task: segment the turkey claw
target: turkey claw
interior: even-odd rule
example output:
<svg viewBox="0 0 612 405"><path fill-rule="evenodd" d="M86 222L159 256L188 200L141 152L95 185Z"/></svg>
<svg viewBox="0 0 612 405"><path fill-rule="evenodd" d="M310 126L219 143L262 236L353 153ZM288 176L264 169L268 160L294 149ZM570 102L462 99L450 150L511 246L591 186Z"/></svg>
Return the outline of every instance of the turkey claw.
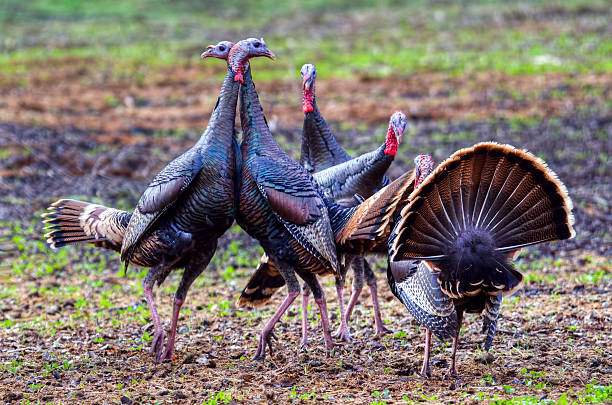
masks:
<svg viewBox="0 0 612 405"><path fill-rule="evenodd" d="M165 362L167 361L172 362L173 360L174 348L173 344L172 347L168 347L168 345L165 346L167 346L163 353L163 354L157 356L156 362Z"/></svg>
<svg viewBox="0 0 612 405"><path fill-rule="evenodd" d="M379 327L381 328L377 328L377 330L374 336L377 337L384 336L384 335L393 333L393 331L383 326Z"/></svg>
<svg viewBox="0 0 612 405"><path fill-rule="evenodd" d="M265 334L264 334L260 337L257 350L255 355L252 360L264 362L265 358L266 346L268 347L270 352L270 356L273 356L273 351L271 339L278 340L274 333L271 331Z"/></svg>
<svg viewBox="0 0 612 405"><path fill-rule="evenodd" d="M431 377L432 377L431 369L428 367L425 369L422 368L418 374L422 377L426 379L428 379Z"/></svg>
<svg viewBox="0 0 612 405"><path fill-rule="evenodd" d="M453 379L458 380L459 378L455 368L453 367L454 368L449 368L449 369L446 373L443 378L443 380L449 379Z"/></svg>
<svg viewBox="0 0 612 405"><path fill-rule="evenodd" d="M162 351L164 346L165 335L163 331L158 332L160 333L155 333L152 341L150 351L151 355L155 355L156 361L157 362L158 362L162 355Z"/></svg>
<svg viewBox="0 0 612 405"><path fill-rule="evenodd" d="M332 336L333 337L340 340L340 341L348 343L352 343L353 339L348 329L349 328L344 328L340 327ZM339 345L341 344L336 344Z"/></svg>

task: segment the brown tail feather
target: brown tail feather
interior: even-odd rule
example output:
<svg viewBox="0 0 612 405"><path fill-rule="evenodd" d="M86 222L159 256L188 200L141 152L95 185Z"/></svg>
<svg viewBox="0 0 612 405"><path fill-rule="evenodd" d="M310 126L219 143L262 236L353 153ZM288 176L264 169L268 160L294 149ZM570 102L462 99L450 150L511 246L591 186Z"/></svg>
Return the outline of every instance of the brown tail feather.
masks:
<svg viewBox="0 0 612 405"><path fill-rule="evenodd" d="M415 175L414 170L404 174L369 198L363 201L341 231L336 236L336 243L346 248L358 245L364 245L363 251L386 252L388 236L393 228L396 212L408 202L408 196L413 192Z"/></svg>
<svg viewBox="0 0 612 405"><path fill-rule="evenodd" d="M237 302L237 306L242 307L256 307L261 306L267 303L278 289L285 285L285 281L280 272L273 262L269 259L267 255L263 255L254 274L252 275Z"/></svg>
<svg viewBox="0 0 612 405"><path fill-rule="evenodd" d="M118 251L120 250L123 239L131 213L126 212L82 201L67 199L62 199L51 204L48 208L48 212L42 214L46 226L45 230L50 231L45 236L49 245L53 248L74 244L92 243L97 246Z"/></svg>
<svg viewBox="0 0 612 405"><path fill-rule="evenodd" d="M421 259L429 262L441 272L438 277L442 290L456 298L477 293L482 290L492 293L512 290L522 279L522 275L514 269L509 260L516 251L526 246L548 241L574 237L572 206L565 187L543 161L527 152L516 149L511 146L492 143L482 143L455 153L438 167L409 198L410 202L403 209L389 241L389 259L393 261Z"/></svg>

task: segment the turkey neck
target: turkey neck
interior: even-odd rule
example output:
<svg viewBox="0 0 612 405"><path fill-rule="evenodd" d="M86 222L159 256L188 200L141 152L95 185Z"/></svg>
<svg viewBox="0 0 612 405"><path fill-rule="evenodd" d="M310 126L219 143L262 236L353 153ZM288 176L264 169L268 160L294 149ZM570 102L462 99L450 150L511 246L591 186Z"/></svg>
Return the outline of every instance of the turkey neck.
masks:
<svg viewBox="0 0 612 405"><path fill-rule="evenodd" d="M317 183L329 194L336 200L349 198L358 193L362 198L367 198L374 194L376 190L381 188L384 175L395 158L385 153L386 144L383 144L377 149L359 156L350 160L314 174Z"/></svg>
<svg viewBox="0 0 612 405"><path fill-rule="evenodd" d="M302 160L309 159L314 166L311 170L318 171L326 169L332 165L326 165L319 161L323 157L331 155L334 165L352 159L337 142L326 121L319 111L315 100L313 97L312 106L313 111L304 114L304 120L302 136L303 141L302 156ZM301 162L303 166L305 162Z"/></svg>
<svg viewBox="0 0 612 405"><path fill-rule="evenodd" d="M211 146L215 146L225 149L232 147L232 138L235 138L235 134L234 127L238 94L240 86L240 82L234 82L233 78L234 73L228 66L228 70L220 91L218 99L208 125L206 129L197 143L196 147Z"/></svg>
<svg viewBox="0 0 612 405"><path fill-rule="evenodd" d="M240 88L240 95L241 105L240 112L241 124L243 132L242 146L241 146L243 158L245 161L251 157L255 157L261 155L273 156L279 158L286 154L275 141L270 131L266 120L252 79L250 65L244 75L244 83Z"/></svg>

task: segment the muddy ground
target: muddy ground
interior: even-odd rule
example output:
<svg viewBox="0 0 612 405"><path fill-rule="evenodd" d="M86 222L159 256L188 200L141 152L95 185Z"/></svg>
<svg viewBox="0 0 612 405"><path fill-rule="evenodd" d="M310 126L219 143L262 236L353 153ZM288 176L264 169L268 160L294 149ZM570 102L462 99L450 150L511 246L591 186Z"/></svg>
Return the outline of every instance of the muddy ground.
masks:
<svg viewBox="0 0 612 405"><path fill-rule="evenodd" d="M24 80L35 85L24 88L6 79L0 89L0 250L2 287L0 305L0 401L7 403L277 403L327 401L364 403L518 401L533 403L550 401L610 402L612 376L612 261L612 116L610 112L612 77L609 73L510 75L484 72L461 77L423 73L405 77L328 79L317 82L319 107L330 122L341 144L355 155L375 148L384 138L386 119L397 108L409 114L410 124L390 174L393 178L410 168L414 155L428 152L439 162L456 150L488 139L525 148L544 158L568 188L575 205L577 236L574 240L538 246L522 253L517 264L527 277L521 289L505 299L491 358L482 355L479 317L469 315L462 330L458 362L459 380L444 378L450 352L450 344L434 341L433 377L427 381L416 374L424 349L422 331L390 293L380 258L376 261L383 316L393 333L375 338L369 293L365 288L351 324L355 341L326 357L315 311L310 312L312 342L307 353L299 350L300 308L295 304L277 327L276 352L263 363L252 362L258 332L284 296L279 293L267 307L257 310L239 309L233 304L262 252L256 243L234 226L224 237L209 270L193 285L181 314L176 358L172 364L155 364L148 351L153 328L140 286L144 272L136 268L123 278L118 255L85 247L50 250L43 241L39 215L49 203L60 197L86 199L130 210L154 173L196 141L212 110L220 82L213 74L202 78L195 63L178 66L139 84L90 75L86 62L67 59L48 64L43 75L34 68ZM285 149L297 158L302 117L299 106L299 82L264 82L257 86L273 131ZM156 293L161 318L167 321L179 275L174 273ZM325 285L333 325L340 323L332 280L327 278Z"/></svg>

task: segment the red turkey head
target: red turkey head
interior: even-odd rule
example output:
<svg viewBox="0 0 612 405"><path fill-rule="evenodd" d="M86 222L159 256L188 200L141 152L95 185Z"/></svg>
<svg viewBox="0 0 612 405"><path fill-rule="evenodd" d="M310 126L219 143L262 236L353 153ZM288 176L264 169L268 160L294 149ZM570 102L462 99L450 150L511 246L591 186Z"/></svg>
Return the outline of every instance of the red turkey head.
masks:
<svg viewBox="0 0 612 405"><path fill-rule="evenodd" d="M433 172L434 168L434 161L430 155L419 155L414 159L415 167L415 189Z"/></svg>
<svg viewBox="0 0 612 405"><path fill-rule="evenodd" d="M231 49L228 56L228 64L229 66L235 74L234 81L239 81L243 84L243 75L247 68L249 59L255 57L264 56L271 59L275 59L274 53L268 49L263 39L250 38L248 39L242 40L235 44Z"/></svg>
<svg viewBox="0 0 612 405"><path fill-rule="evenodd" d="M388 130L387 135L385 142L386 147L384 152L391 156L395 156L398 146L401 142L403 133L407 124L408 118L402 111L397 111L390 117Z"/></svg>
<svg viewBox="0 0 612 405"><path fill-rule="evenodd" d="M313 103L314 105L315 91L316 67L312 64L304 64L301 69L302 84L303 96L303 110L304 114L314 111Z"/></svg>
<svg viewBox="0 0 612 405"><path fill-rule="evenodd" d="M230 50L234 45L234 43L229 41L222 41L215 45L208 45L206 50L201 54L201 58L214 57L220 59L227 60Z"/></svg>

